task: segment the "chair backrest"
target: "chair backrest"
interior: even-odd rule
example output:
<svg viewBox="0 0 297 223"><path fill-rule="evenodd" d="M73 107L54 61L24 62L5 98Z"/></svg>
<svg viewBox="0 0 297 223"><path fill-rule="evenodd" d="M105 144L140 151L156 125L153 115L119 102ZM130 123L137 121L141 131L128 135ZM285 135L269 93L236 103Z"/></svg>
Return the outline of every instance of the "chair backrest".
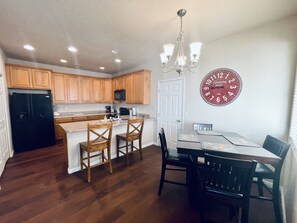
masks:
<svg viewBox="0 0 297 223"><path fill-rule="evenodd" d="M98 149L105 149L106 147L110 148L111 137L112 133L112 122L106 122L108 123L92 124L88 124L87 129L88 129L87 133L87 137L88 149L95 147Z"/></svg>
<svg viewBox="0 0 297 223"><path fill-rule="evenodd" d="M127 128L126 137L128 140L132 140L141 139L142 137L143 128L144 124L144 118L139 118L135 119L128 119L128 123Z"/></svg>
<svg viewBox="0 0 297 223"><path fill-rule="evenodd" d="M167 144L166 139L165 133L163 128L161 128L159 132L159 136L161 145L162 153L162 162L164 162L165 161L168 154Z"/></svg>
<svg viewBox="0 0 297 223"><path fill-rule="evenodd" d="M193 129L194 131L198 130L211 131L212 131L213 126L212 124L202 123L193 123Z"/></svg>
<svg viewBox="0 0 297 223"><path fill-rule="evenodd" d="M263 145L263 149L264 148L269 151L278 156L282 159L281 160L277 165L274 165L274 167L278 167L279 171L281 170L284 160L288 151L290 147L290 144L283 141L279 139L275 138L270 135L267 135Z"/></svg>
<svg viewBox="0 0 297 223"><path fill-rule="evenodd" d="M243 201L249 199L252 182L253 177L255 169L257 163L255 161L245 160L240 160L223 157L216 156L205 154L204 171L204 182L203 187L204 191L216 194L230 198L232 198L232 194L236 199L241 198Z"/></svg>

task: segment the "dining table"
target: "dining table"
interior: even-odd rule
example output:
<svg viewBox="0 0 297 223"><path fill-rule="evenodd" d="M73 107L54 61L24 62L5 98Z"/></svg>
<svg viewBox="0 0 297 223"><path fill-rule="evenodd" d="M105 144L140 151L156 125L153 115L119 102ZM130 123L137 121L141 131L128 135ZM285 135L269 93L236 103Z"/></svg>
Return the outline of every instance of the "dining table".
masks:
<svg viewBox="0 0 297 223"><path fill-rule="evenodd" d="M186 131L182 130L178 133L177 150L178 153L191 155L193 157L203 157L205 153L216 155L219 155L235 159L254 160L260 163L271 164L277 164L281 159L276 155L267 150L261 146L255 143L251 140L239 134L234 132L214 131Z"/></svg>

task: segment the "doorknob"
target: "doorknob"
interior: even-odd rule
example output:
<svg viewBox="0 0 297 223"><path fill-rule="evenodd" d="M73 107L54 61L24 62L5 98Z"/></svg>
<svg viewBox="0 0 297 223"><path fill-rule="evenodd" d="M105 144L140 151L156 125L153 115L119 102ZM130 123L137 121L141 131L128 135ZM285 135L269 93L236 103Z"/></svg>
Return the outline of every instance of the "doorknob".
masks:
<svg viewBox="0 0 297 223"><path fill-rule="evenodd" d="M177 122L181 122L181 120L177 120Z"/></svg>

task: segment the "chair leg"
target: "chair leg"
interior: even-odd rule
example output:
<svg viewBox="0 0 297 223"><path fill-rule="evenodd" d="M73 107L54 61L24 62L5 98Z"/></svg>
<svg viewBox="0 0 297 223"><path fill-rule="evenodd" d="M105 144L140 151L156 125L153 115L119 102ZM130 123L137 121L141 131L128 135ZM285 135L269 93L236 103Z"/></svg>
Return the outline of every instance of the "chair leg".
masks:
<svg viewBox="0 0 297 223"><path fill-rule="evenodd" d="M166 165L167 164L164 165L162 164L161 174L159 188L158 195L160 196L161 195L164 182L165 175Z"/></svg>
<svg viewBox="0 0 297 223"><path fill-rule="evenodd" d="M140 156L140 160L142 160L142 141L140 137L139 142L139 148Z"/></svg>
<svg viewBox="0 0 297 223"><path fill-rule="evenodd" d="M128 167L129 165L129 153L128 149L129 145L127 140L126 142L126 163Z"/></svg>
<svg viewBox="0 0 297 223"><path fill-rule="evenodd" d="M244 223L248 223L249 215L249 209L247 207L243 207L242 210L241 222Z"/></svg>
<svg viewBox="0 0 297 223"><path fill-rule="evenodd" d="M259 196L263 196L263 178L259 177L258 177L257 182L258 188L258 192Z"/></svg>
<svg viewBox="0 0 297 223"><path fill-rule="evenodd" d="M91 170L90 165L90 154L88 151L88 169L87 167L88 171L88 182L91 182L91 175L90 168Z"/></svg>
<svg viewBox="0 0 297 223"><path fill-rule="evenodd" d="M279 179L274 179L273 182L273 204L275 212L276 218L278 222L282 222L282 220L280 210L280 201L279 184Z"/></svg>
<svg viewBox="0 0 297 223"><path fill-rule="evenodd" d="M120 141L118 137L116 137L116 148L117 154L117 158L119 158L119 141Z"/></svg>
<svg viewBox="0 0 297 223"><path fill-rule="evenodd" d="M113 172L112 167L111 159L110 148L108 148L107 153L108 153L109 167L109 172L112 173Z"/></svg>
<svg viewBox="0 0 297 223"><path fill-rule="evenodd" d="M83 152L81 148L80 150L80 161L81 171L83 171Z"/></svg>
<svg viewBox="0 0 297 223"><path fill-rule="evenodd" d="M132 153L134 149L134 145L132 140L131 142L131 149Z"/></svg>

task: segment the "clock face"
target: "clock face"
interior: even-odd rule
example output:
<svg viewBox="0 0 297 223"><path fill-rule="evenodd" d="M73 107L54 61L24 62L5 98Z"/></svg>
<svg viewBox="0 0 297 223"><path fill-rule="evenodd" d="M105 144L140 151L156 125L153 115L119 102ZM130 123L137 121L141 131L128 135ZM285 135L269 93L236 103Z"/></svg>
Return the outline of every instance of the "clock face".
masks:
<svg viewBox="0 0 297 223"><path fill-rule="evenodd" d="M212 71L207 74L204 78L201 83L200 90L201 95L205 102L211 105L218 106L222 106L230 103L234 101L239 95L241 91L242 85L242 81L240 76L233 70L225 68L221 68Z"/></svg>

